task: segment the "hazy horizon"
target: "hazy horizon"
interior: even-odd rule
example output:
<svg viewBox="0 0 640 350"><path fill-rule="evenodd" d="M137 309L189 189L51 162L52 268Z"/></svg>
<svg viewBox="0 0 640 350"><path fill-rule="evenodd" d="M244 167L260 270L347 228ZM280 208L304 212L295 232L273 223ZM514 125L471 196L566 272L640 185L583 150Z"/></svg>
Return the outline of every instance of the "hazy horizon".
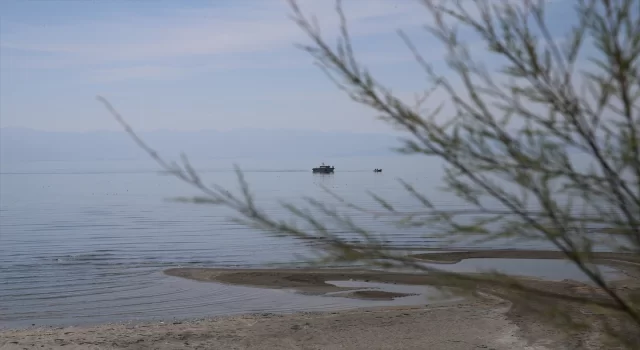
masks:
<svg viewBox="0 0 640 350"><path fill-rule="evenodd" d="M215 130L185 131L157 130L153 131L143 131L139 133L149 145L165 156L176 158L181 152L193 159L253 157L308 157L313 164L328 157L393 155L392 148L402 145L397 137L381 133L335 132L307 130L279 129L239 128L225 131ZM45 131L28 128L0 128L0 162L5 163L26 161L105 160L148 160L149 158L124 131L99 130L93 131L70 132Z"/></svg>

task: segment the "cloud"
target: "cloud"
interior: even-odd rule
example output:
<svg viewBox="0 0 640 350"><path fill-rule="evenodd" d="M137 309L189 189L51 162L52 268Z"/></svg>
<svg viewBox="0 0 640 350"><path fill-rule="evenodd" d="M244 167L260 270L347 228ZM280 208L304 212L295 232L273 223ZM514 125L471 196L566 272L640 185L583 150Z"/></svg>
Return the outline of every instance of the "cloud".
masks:
<svg viewBox="0 0 640 350"><path fill-rule="evenodd" d="M189 73L186 69L176 66L148 65L138 65L134 66L99 69L92 72L92 80L99 82L108 82L133 79L151 79L156 80L177 79Z"/></svg>
<svg viewBox="0 0 640 350"><path fill-rule="evenodd" d="M312 64L312 57L293 47L293 43L308 42L308 37L286 17L290 11L284 0L175 2L163 1L55 2L61 6L57 13L38 14L33 12L3 11L0 34L0 79L3 85L12 87L3 91L2 121L5 125L28 126L61 130L85 130L115 127L97 110L93 97L96 91L112 97L133 122L143 129L158 127L172 129L222 128L243 126L365 129L385 130L370 121L373 111L356 104L335 88ZM409 102L414 92L429 86L409 51L394 33L399 28L407 30L426 59L445 75L450 71L442 61L446 52L438 42L419 29L430 21L429 13L417 1L373 0L344 0L345 10L356 47L357 59L372 70L374 77ZM299 0L303 13L316 15L328 44L335 43L339 26L333 0ZM482 60L485 50L470 39L474 58ZM437 93L431 101L436 105L447 97ZM108 11L97 11L98 6L114 6ZM452 112L447 109L442 116L450 116Z"/></svg>
<svg viewBox="0 0 640 350"><path fill-rule="evenodd" d="M141 13L91 20L75 20L70 23L44 26L36 23L8 23L9 30L2 30L1 48L13 52L19 51L23 53L34 54L25 64L34 67L51 67L77 65L83 66L163 61L197 57L262 52L289 47L295 42L305 40L304 34L286 17L290 11L285 1L239 2L223 7L167 11L146 15ZM399 6L394 2L382 0L354 0L345 2L345 8L354 36L360 36L392 31L400 27L419 24L421 19L415 12L417 4L406 2ZM333 7L333 1L308 1L299 1L304 12L317 16L328 37L333 37L338 27L338 19ZM37 57L43 53L54 57Z"/></svg>

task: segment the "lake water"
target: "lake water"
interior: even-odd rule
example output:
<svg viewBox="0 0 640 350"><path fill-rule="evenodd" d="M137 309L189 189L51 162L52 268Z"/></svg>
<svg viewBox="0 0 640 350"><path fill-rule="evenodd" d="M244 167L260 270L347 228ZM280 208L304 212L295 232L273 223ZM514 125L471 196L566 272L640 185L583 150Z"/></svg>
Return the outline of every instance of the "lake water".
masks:
<svg viewBox="0 0 640 350"><path fill-rule="evenodd" d="M200 194L174 177L161 174L157 166L151 162L104 161L100 162L39 162L2 164L0 182L0 328L48 324L67 324L135 319L202 316L227 313L356 307L370 302L341 298L315 298L278 291L269 291L267 296L252 289L186 281L162 275L163 268L182 266L257 267L272 263L294 267L300 261L299 254L307 252L312 242L273 237L230 221L230 212L222 208L166 201L171 197ZM436 192L442 171L431 163L422 164L409 157L365 158L360 159L338 158L324 160L337 168L333 175L312 174L310 168L318 164L301 159L235 160L243 169L260 206L270 215L286 218L287 214L276 202L281 200L298 202L303 195L330 202L330 196L323 191L323 185L366 209L382 211L366 191L371 191L389 200L399 210L415 211L420 209L418 202L406 193L396 181L399 177L413 184L421 191L435 197L438 204L451 207L458 205L452 197ZM390 222L361 213L352 215L357 222L376 231L398 246L425 247L438 243L429 228L397 229ZM237 182L229 160L195 161L205 180L236 190ZM493 242L483 246L502 248L506 245ZM545 248L533 243L519 248ZM383 173L373 173L373 168L383 168Z"/></svg>

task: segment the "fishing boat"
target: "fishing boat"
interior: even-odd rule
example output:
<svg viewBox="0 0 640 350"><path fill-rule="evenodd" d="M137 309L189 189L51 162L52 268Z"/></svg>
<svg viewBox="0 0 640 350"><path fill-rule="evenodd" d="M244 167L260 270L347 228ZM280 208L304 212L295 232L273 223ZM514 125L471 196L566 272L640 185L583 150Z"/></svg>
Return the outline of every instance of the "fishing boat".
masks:
<svg viewBox="0 0 640 350"><path fill-rule="evenodd" d="M323 162L322 165L318 167L312 168L312 172L315 173L325 173L323 174L333 173L335 168L336 167L325 165Z"/></svg>
<svg viewBox="0 0 640 350"><path fill-rule="evenodd" d="M380 169L376 168L375 170L374 168L374 172L382 172L382 169Z"/></svg>

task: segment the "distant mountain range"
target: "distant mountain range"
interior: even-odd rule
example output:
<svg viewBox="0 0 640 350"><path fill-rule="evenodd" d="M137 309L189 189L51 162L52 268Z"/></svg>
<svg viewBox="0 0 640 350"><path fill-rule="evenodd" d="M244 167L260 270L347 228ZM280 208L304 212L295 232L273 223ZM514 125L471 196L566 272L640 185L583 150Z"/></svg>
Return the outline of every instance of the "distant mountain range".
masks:
<svg viewBox="0 0 640 350"><path fill-rule="evenodd" d="M194 159L261 157L269 157L273 158L298 156L316 159L323 157L360 156L377 156L393 154L392 148L400 146L398 138L392 135L343 132L327 132L303 130L275 130L240 129L227 131L163 131L143 132L139 134L149 145L162 154L174 158L183 152ZM108 131L76 132L52 132L21 128L0 128L0 159L3 162L47 160L79 161L84 160L125 160L148 159L147 155L124 132Z"/></svg>

